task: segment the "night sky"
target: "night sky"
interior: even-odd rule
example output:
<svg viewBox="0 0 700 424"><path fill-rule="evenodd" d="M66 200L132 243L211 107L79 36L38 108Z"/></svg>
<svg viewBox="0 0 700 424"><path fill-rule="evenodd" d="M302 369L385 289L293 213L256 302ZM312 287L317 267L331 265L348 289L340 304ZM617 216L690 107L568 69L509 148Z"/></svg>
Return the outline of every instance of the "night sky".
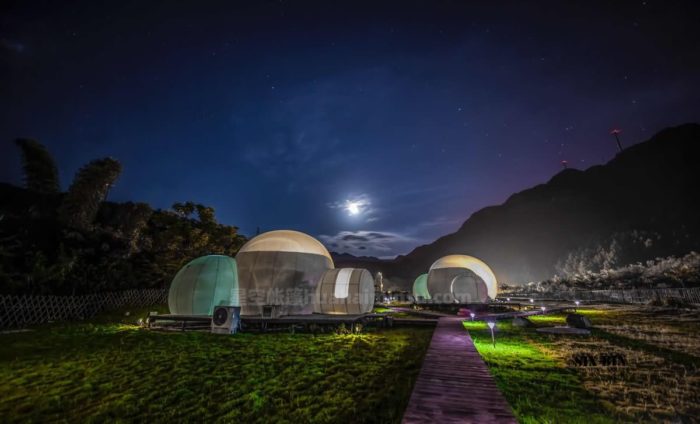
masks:
<svg viewBox="0 0 700 424"><path fill-rule="evenodd" d="M240 227L242 233L291 228L322 238L331 250L386 257L402 253L457 229L470 214L485 206L502 203L510 194L547 180L561 169L561 159L580 170L610 160L617 150L609 130L621 127L623 145L643 141L664 127L700 120L700 2L660 1L443 2L251 2L162 1L66 2L2 1L0 17L0 181L21 183L19 154L12 140L19 136L40 139L58 159L64 189L80 166L92 159L111 155L121 161L125 170L110 194L110 201L144 201L161 208L187 199L215 207L219 221ZM349 200L359 209L354 216L347 209Z"/></svg>

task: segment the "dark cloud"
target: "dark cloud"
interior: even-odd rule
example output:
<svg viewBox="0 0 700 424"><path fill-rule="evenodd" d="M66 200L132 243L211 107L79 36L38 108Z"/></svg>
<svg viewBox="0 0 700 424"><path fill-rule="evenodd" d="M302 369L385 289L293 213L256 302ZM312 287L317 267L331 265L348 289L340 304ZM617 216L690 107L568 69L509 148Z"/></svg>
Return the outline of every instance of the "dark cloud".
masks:
<svg viewBox="0 0 700 424"><path fill-rule="evenodd" d="M365 242L369 241L369 237L360 236L352 234L349 234L342 237L343 242L344 241L361 241Z"/></svg>
<svg viewBox="0 0 700 424"><path fill-rule="evenodd" d="M375 232L371 232L369 233L368 233L367 237L375 239L382 239L391 238L391 235L382 233Z"/></svg>
<svg viewBox="0 0 700 424"><path fill-rule="evenodd" d="M319 235L319 239L327 246L334 247L342 246L343 251L338 253L349 253L355 255L365 255L381 257L394 257L393 252L406 252L416 244L417 240L411 237L395 232L371 231L359 230L361 231L341 231L334 235Z"/></svg>

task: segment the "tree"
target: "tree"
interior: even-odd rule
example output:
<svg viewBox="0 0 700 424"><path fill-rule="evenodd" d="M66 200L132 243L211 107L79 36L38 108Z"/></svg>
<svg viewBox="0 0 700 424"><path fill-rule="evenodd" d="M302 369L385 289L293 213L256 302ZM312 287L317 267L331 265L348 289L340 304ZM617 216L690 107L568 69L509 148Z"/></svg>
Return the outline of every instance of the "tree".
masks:
<svg viewBox="0 0 700 424"><path fill-rule="evenodd" d="M122 166L117 160L110 158L93 160L79 170L74 179L59 209L59 219L66 227L85 231L89 231L102 203L106 198L110 188L121 172Z"/></svg>
<svg viewBox="0 0 700 424"><path fill-rule="evenodd" d="M22 165L24 173L24 179L26 187L30 190L43 193L56 194L60 192L60 187L57 167L52 156L42 144L34 140L21 138L16 140L16 144L20 148L22 155Z"/></svg>

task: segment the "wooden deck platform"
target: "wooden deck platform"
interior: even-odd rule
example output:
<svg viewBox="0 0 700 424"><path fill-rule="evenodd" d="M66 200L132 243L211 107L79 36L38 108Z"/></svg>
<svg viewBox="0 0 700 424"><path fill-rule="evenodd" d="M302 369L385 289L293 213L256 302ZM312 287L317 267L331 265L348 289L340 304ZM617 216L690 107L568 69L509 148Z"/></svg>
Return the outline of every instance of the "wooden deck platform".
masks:
<svg viewBox="0 0 700 424"><path fill-rule="evenodd" d="M385 326L391 324L386 320L388 315L371 313L353 315L331 314L288 315L274 318L246 315L241 315L241 331L261 331L285 329L289 330L315 328L319 327L327 328L343 324L351 327L356 324ZM189 330L198 330L210 328L211 324L211 316L201 315L154 314L148 316L147 321L149 328L155 328Z"/></svg>
<svg viewBox="0 0 700 424"><path fill-rule="evenodd" d="M496 321L501 320L512 319L518 317L526 317L540 315L544 315L562 312L573 311L575 308L567 306L561 307L548 308L544 311L539 309L535 309L527 311L509 312L504 313L484 314L477 315L474 319L476 321L492 320Z"/></svg>
<svg viewBox="0 0 700 424"><path fill-rule="evenodd" d="M517 423L510 408L476 349L471 338L462 325L463 317L444 317L439 319L419 375L403 418L403 423Z"/></svg>

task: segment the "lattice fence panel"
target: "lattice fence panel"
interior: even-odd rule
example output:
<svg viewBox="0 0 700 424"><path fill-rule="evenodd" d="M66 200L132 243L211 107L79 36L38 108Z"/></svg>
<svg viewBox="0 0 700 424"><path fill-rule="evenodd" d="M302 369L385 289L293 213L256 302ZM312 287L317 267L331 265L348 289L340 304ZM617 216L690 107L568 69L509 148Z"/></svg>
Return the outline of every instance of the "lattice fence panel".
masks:
<svg viewBox="0 0 700 424"><path fill-rule="evenodd" d="M552 297L558 299L573 299L593 301L612 301L626 303L645 303L656 300L662 301L670 299L677 299L689 303L700 304L700 287L694 287L692 288L679 288L645 289L613 290L566 291L551 294Z"/></svg>
<svg viewBox="0 0 700 424"><path fill-rule="evenodd" d="M88 319L103 311L125 307L137 307L148 306L167 303L167 289L135 289L131 290L76 296L24 296L0 295L0 329L22 328L26 326L52 322Z"/></svg>

